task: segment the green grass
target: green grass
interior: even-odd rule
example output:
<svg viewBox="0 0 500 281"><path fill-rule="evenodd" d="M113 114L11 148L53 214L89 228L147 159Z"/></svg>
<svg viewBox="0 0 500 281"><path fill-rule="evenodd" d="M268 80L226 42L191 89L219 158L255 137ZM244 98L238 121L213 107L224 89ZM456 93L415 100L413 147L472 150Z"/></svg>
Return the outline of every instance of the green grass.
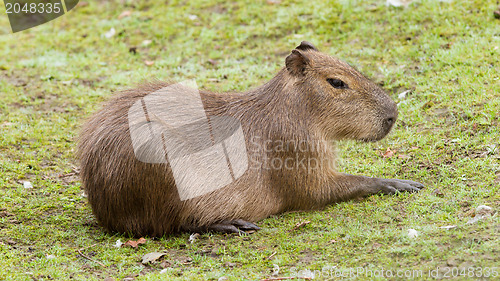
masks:
<svg viewBox="0 0 500 281"><path fill-rule="evenodd" d="M496 0L439 2L429 0L415 1L406 9L385 6L385 1L341 1L330 3L319 1L282 1L278 4L269 4L265 1L93 1L52 22L12 35L2 3L0 13L0 278L21 280L133 278L140 280L217 280L224 275L230 280L256 280L271 277L275 264L280 267L279 277L291 276L300 270L345 269L349 268L423 270L425 280L429 270L452 266L462 269L495 267L500 275L500 223L498 215L471 225L466 224L476 207L484 204L492 207L495 214L500 208L500 128L499 123L500 101L500 21L492 16L498 5ZM340 170L354 174L411 179L425 183L428 187L416 195L379 196L333 205L320 211L283 214L259 222L262 230L249 236L204 234L193 244L188 243L189 233L149 240L137 249L112 247L118 239L125 241L130 237L107 234L97 226L80 188L80 182L76 175L75 140L82 122L117 90L133 86L145 79L155 78L178 81L193 78L204 89L240 92L268 81L283 65L285 56L302 40L311 41L321 50L345 60L382 85L399 104L399 119L392 133L384 140L373 144L342 142L339 146ZM140 264L144 253L167 252L164 263ZM406 231L411 228L420 232L416 239L409 239ZM102 35L114 26L117 35L108 39ZM387 147L396 152L394 157L381 158ZM291 232L296 223L307 220L312 223ZM401 101L397 95L409 88L413 92ZM81 248L83 254L106 266L84 258L76 251ZM133 11L129 17L117 18L125 10ZM23 181L30 181L35 188L24 189ZM458 225L453 229L439 229L446 225ZM357 279L375 280L362 274ZM128 51L131 47L137 47L137 54ZM323 274L316 279L332 278ZM155 61L148 67L143 61Z"/></svg>

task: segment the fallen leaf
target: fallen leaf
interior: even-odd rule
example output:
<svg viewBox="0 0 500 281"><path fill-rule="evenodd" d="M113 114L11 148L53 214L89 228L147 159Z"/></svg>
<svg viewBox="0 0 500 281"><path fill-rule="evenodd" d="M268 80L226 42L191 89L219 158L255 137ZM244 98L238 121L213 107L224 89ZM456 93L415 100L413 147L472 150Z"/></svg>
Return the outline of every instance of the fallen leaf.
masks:
<svg viewBox="0 0 500 281"><path fill-rule="evenodd" d="M214 66L216 66L218 63L219 62L213 59L208 59L208 63L209 63Z"/></svg>
<svg viewBox="0 0 500 281"><path fill-rule="evenodd" d="M411 156L404 154L398 154L397 158L398 157L400 159L407 159L411 158Z"/></svg>
<svg viewBox="0 0 500 281"><path fill-rule="evenodd" d="M382 155L383 158L389 158L394 156L395 151L393 151L389 148L387 148L386 152L383 154Z"/></svg>
<svg viewBox="0 0 500 281"><path fill-rule="evenodd" d="M300 228L305 226L306 225L311 223L311 221L305 221L297 223L293 229L290 231L294 231Z"/></svg>
<svg viewBox="0 0 500 281"><path fill-rule="evenodd" d="M150 61L146 60L144 61L145 65L150 66L152 66L154 63L154 61Z"/></svg>
<svg viewBox="0 0 500 281"><path fill-rule="evenodd" d="M123 244L125 246L129 246L133 248L137 248L140 244L144 244L146 243L146 239L145 239L141 237L141 238L136 241L130 240Z"/></svg>
<svg viewBox="0 0 500 281"><path fill-rule="evenodd" d="M142 257L142 264L146 264L157 260L163 256L167 254L166 253L154 252L146 254Z"/></svg>
<svg viewBox="0 0 500 281"><path fill-rule="evenodd" d="M434 189L436 190L432 191L432 194L438 197L444 197L444 194L438 189Z"/></svg>
<svg viewBox="0 0 500 281"><path fill-rule="evenodd" d="M130 16L132 13L131 11L127 10L125 11L123 11L118 17L118 19L122 19L122 18Z"/></svg>

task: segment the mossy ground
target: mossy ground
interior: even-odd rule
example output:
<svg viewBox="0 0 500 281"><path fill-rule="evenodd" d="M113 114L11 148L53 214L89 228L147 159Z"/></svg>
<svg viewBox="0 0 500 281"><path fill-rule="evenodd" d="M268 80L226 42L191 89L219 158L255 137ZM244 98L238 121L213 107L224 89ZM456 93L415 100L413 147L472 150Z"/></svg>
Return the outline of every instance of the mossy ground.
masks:
<svg viewBox="0 0 500 281"><path fill-rule="evenodd" d="M500 128L499 123L500 101L500 21L492 16L499 1L415 1L406 8L387 7L384 1L261 1L123 1L85 1L67 15L27 31L12 34L2 4L0 12L0 278L22 280L132 278L140 280L216 280L223 276L231 280L254 280L272 277L273 269L279 266L279 277L290 277L302 269L333 271L337 269L361 268L373 270L422 270L424 275L415 279L429 279L427 273L440 267L473 268L478 276L485 276L486 268L494 268L500 275L500 223L498 215L471 225L466 224L478 205L489 205L496 213L500 208ZM302 40L311 41L321 50L346 60L384 87L399 104L399 119L392 133L379 143L342 142L339 146L341 171L372 176L411 179L425 183L428 187L419 193L394 196L379 196L333 205L320 211L283 214L259 222L262 230L249 236L204 234L193 244L188 243L189 233L149 240L137 249L112 247L117 239L128 240L128 236L107 234L97 226L80 188L75 157L75 140L82 122L117 90L133 86L145 79L156 78L177 81L194 78L201 88L220 91L242 91L267 81L283 66L285 56ZM143 266L141 259L145 253L166 251L165 261ZM406 236L409 228L419 231L417 239ZM362 274L350 279L373 280L377 278ZM380 157L388 148L396 153L391 157ZM306 226L292 231L296 223L310 221ZM81 248L83 254L105 265L85 259L76 251ZM403 99L397 96L408 88L412 93ZM109 39L104 36L113 27L117 33ZM33 189L23 188L24 180L33 183ZM439 226L456 225L454 229L440 229ZM332 278L323 273L315 279ZM130 16L118 16L128 9Z"/></svg>

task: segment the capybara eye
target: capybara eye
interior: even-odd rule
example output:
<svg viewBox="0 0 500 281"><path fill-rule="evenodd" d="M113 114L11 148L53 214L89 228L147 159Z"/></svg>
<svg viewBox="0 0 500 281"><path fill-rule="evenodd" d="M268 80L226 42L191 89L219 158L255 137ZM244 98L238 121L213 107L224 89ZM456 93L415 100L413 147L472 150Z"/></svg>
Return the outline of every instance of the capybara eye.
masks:
<svg viewBox="0 0 500 281"><path fill-rule="evenodd" d="M329 84L335 88L340 89L347 89L348 87L348 85L341 80L337 79L328 78L327 81Z"/></svg>

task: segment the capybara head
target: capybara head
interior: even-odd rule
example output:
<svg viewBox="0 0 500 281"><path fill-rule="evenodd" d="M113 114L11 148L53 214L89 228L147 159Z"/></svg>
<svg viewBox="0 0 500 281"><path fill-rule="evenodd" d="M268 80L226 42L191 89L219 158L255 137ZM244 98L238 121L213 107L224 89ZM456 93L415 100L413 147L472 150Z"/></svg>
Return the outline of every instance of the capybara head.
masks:
<svg viewBox="0 0 500 281"><path fill-rule="evenodd" d="M320 52L310 43L303 41L286 59L286 68L295 85L300 88L305 95L311 113L318 122L320 129L329 137L335 139L353 139L367 141L378 141L388 134L395 122L398 114L395 102L378 86L345 62Z"/></svg>

